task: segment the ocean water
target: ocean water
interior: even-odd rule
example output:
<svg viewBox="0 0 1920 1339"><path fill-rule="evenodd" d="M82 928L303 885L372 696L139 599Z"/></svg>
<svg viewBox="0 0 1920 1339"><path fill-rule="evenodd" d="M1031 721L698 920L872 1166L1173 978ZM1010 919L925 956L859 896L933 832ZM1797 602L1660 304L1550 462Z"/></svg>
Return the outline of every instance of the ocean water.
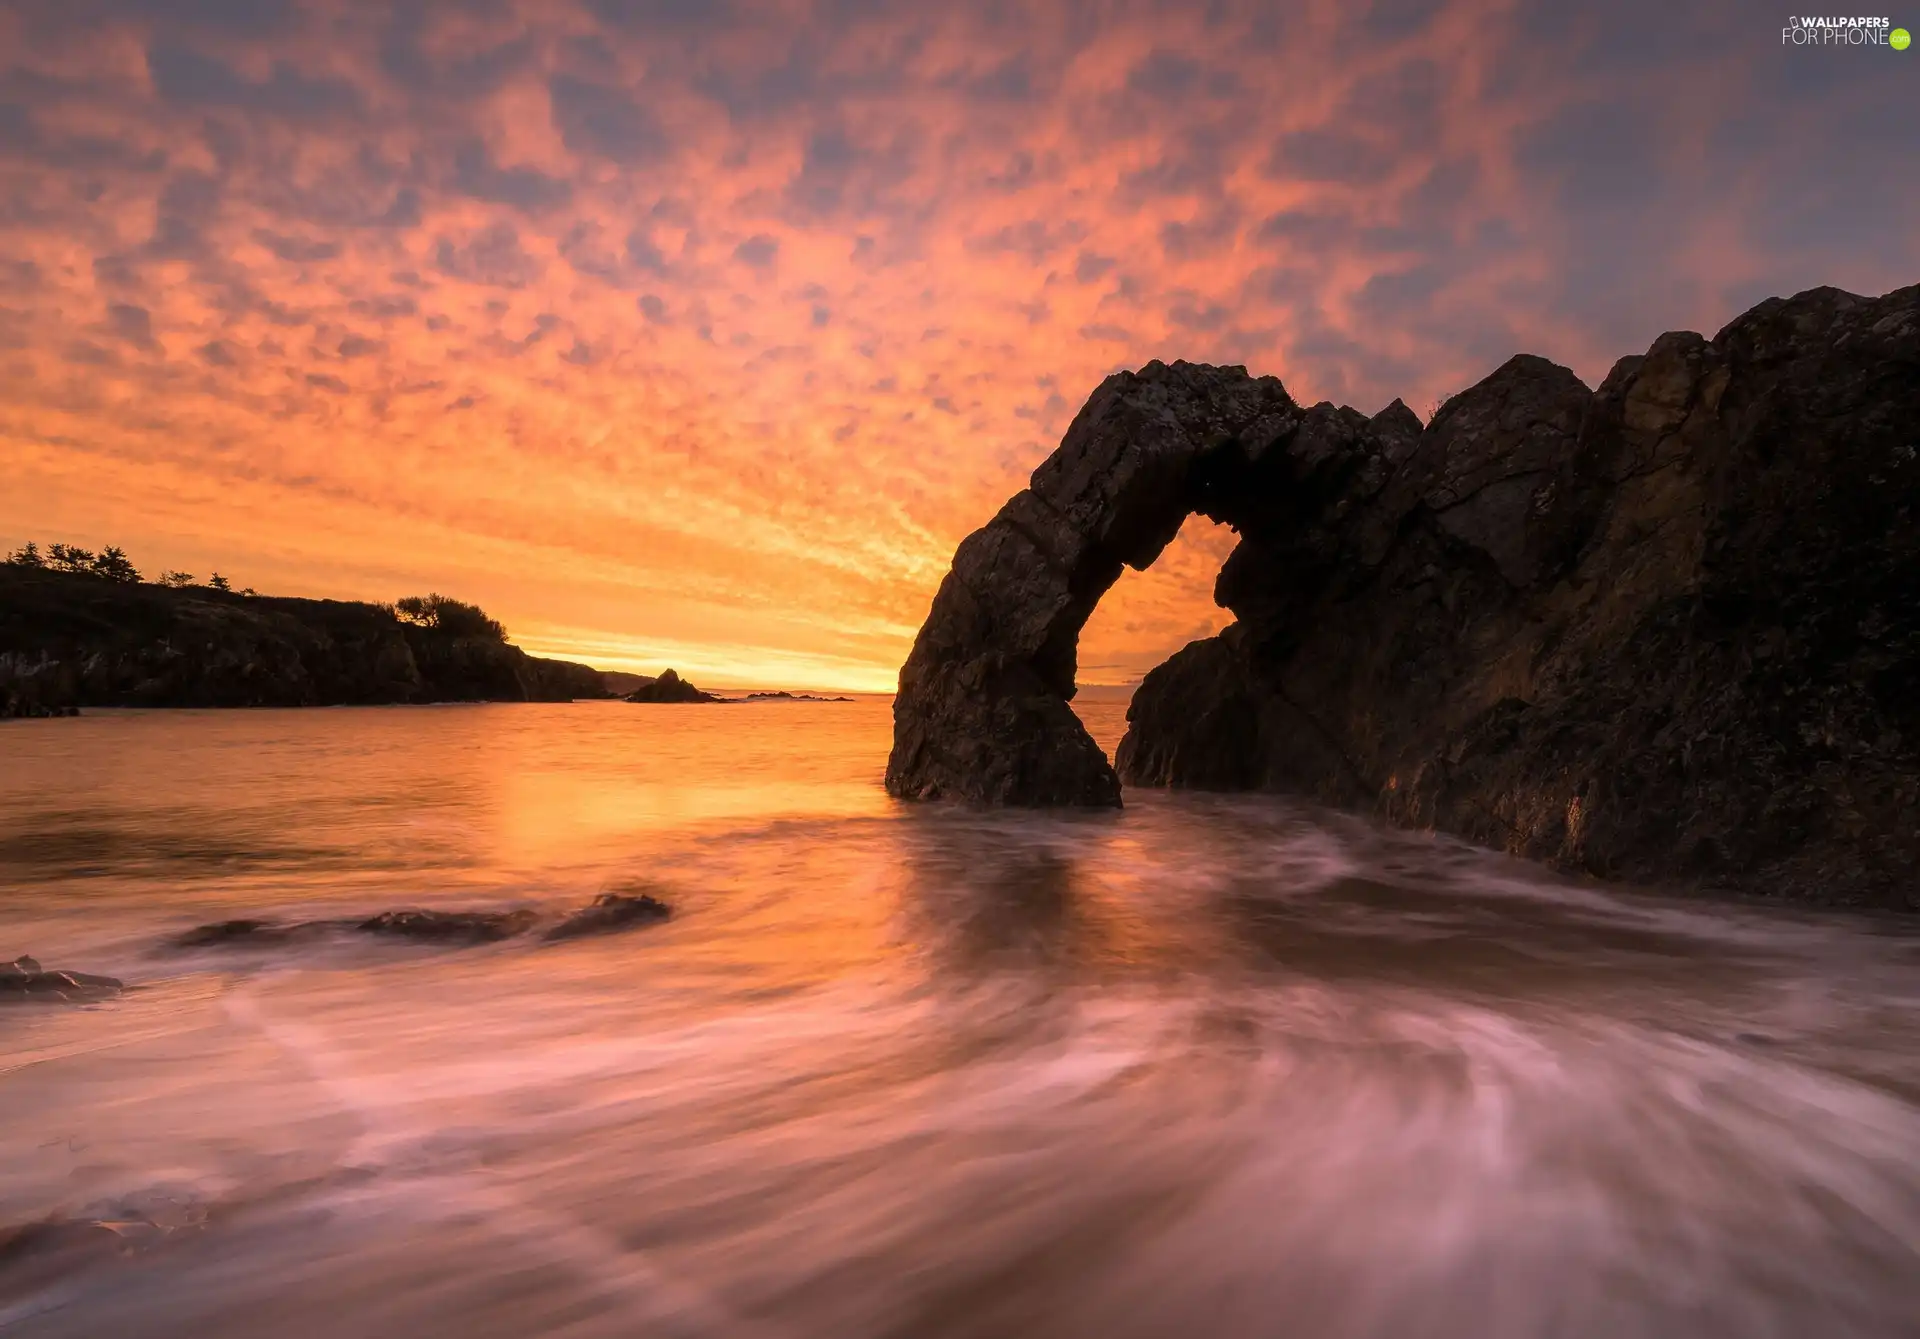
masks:
<svg viewBox="0 0 1920 1339"><path fill-rule="evenodd" d="M1571 881L1440 838L1394 832L1278 798L1131 793L1121 814L1021 814L893 804L881 791L886 701L695 708L601 703L247 712L122 712L0 726L0 955L125 978L125 996L87 1006L0 1004L0 1335L86 1337L955 1336L1829 1339L1920 1334L1920 928L1910 922L1671 898ZM667 923L605 938L461 948L325 936L271 948L177 951L166 941L197 923L232 917L335 918L403 907L570 909L615 890L652 891L676 908ZM1110 748L1125 698L1106 694L1083 709Z"/></svg>

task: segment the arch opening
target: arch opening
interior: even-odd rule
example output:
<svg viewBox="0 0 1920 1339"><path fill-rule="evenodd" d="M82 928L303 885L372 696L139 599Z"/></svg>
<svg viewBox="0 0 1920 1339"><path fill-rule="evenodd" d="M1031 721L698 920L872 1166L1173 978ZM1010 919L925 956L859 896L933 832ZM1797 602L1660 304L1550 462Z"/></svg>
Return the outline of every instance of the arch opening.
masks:
<svg viewBox="0 0 1920 1339"><path fill-rule="evenodd" d="M1275 444L1293 436L1303 416L1277 378L1251 378L1243 368L1159 363L1109 377L1082 408L1057 449L991 521L962 542L903 669L894 705L895 733L885 781L890 794L903 798L957 798L990 803L1118 806L1119 776L1073 711L1081 630L1126 566L1143 571L1155 562L1194 511L1241 528L1262 515L1254 500L1273 493L1263 476L1292 469Z"/></svg>
<svg viewBox="0 0 1920 1339"><path fill-rule="evenodd" d="M1188 644L1216 635L1232 621L1232 615L1213 600L1216 578L1239 537L1230 527L1196 512L1187 517L1175 538L1147 569L1126 569L1100 600L1079 633L1074 712L1110 762L1125 731L1127 707L1145 675Z"/></svg>

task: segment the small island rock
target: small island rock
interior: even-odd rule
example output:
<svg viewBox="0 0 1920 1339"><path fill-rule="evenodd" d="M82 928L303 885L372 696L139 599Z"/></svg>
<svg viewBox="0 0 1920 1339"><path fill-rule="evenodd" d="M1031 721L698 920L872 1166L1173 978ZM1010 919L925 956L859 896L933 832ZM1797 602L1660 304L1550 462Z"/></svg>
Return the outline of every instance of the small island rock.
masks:
<svg viewBox="0 0 1920 1339"><path fill-rule="evenodd" d="M653 681L627 694L624 701L640 703L705 703L721 701L716 695L704 692L679 676L673 669L669 668Z"/></svg>

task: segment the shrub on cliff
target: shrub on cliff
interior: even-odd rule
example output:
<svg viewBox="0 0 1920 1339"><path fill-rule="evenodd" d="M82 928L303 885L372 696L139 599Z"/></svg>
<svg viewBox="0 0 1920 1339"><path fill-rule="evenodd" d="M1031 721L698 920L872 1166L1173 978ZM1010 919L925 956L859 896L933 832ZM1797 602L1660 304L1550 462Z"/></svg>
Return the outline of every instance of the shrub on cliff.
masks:
<svg viewBox="0 0 1920 1339"><path fill-rule="evenodd" d="M457 636L504 642L508 633L503 625L475 605L435 593L424 596L405 597L394 604L393 611L400 621Z"/></svg>

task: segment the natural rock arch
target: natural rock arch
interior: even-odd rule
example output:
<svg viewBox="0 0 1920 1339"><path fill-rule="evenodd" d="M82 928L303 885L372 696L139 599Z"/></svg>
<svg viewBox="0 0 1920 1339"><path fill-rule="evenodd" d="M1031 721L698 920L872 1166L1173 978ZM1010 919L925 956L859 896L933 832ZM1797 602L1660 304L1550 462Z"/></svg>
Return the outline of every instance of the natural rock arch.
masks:
<svg viewBox="0 0 1920 1339"><path fill-rule="evenodd" d="M1920 908L1920 499L1920 285L1869 299L1827 288L1761 303L1713 336L1669 332L1589 390L1568 368L1521 354L1446 402L1425 427L1398 401L1370 419L1348 408L1296 406L1278 382L1231 368L1156 364L1106 380L1025 490L961 546L901 676L887 784L893 795L1025 804L1117 805L1118 778L1070 710L1078 632L1123 565L1147 566L1194 511L1231 525L1241 536L1213 591L1236 621L1151 670L1133 696L1115 764L1129 785L1289 792L1603 875L1705 882L1787 896Z"/></svg>
<svg viewBox="0 0 1920 1339"><path fill-rule="evenodd" d="M1120 779L1068 704L1075 693L1078 635L1097 603L1128 565L1139 571L1152 563L1193 513L1243 529L1284 524L1290 511L1315 512L1327 490L1314 487L1319 467L1336 464L1343 479L1355 453L1338 448L1363 435L1379 449L1381 478L1420 434L1419 420L1398 401L1373 419L1325 405L1303 412L1276 377L1251 377L1244 368L1158 362L1107 378L1077 415L1058 448L990 522L961 543L900 676L886 786L893 796L1033 805L1119 806Z"/></svg>

